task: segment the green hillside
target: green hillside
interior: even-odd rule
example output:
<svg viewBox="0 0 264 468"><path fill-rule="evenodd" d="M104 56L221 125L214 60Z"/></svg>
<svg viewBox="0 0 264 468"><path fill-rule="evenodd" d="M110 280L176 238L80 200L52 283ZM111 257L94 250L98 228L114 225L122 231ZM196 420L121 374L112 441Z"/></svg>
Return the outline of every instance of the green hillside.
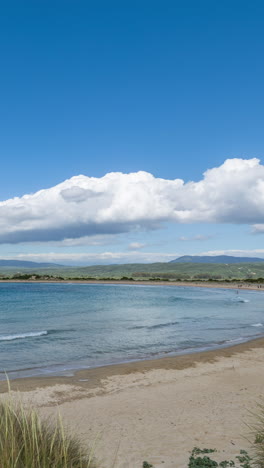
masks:
<svg viewBox="0 0 264 468"><path fill-rule="evenodd" d="M178 279L183 280L206 280L210 279L219 280L244 279L251 279L264 278L264 263L217 264L193 263L154 263L152 264L134 264L112 265L100 265L84 267L67 267L23 269L0 267L0 275L3 277L19 277L24 274L31 275L37 274L42 276L49 275L55 276L67 279L83 278L106 279L112 278L119 279L124 277L136 279L151 279L156 278L161 279L174 280Z"/></svg>

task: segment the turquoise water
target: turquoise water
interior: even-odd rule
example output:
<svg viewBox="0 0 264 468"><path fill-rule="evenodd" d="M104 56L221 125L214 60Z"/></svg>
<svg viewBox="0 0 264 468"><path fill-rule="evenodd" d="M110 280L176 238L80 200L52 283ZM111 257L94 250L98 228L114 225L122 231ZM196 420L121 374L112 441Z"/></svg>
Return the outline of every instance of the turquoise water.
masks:
<svg viewBox="0 0 264 468"><path fill-rule="evenodd" d="M5 378L5 372L12 378L34 375L71 374L78 369L129 361L159 357L227 346L264 335L264 297L263 292L229 290L170 286L122 285L1 283L0 288L0 378Z"/></svg>

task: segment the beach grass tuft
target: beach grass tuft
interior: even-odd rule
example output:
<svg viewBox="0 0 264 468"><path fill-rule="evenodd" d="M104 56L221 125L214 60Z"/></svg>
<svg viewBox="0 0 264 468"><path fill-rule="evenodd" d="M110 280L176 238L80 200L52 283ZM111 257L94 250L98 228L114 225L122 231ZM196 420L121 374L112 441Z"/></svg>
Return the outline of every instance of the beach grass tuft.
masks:
<svg viewBox="0 0 264 468"><path fill-rule="evenodd" d="M253 453L254 467L259 468L264 468L264 403L261 402L258 406L258 411L252 414L254 419L254 423L250 425L252 432L254 440L253 449Z"/></svg>
<svg viewBox="0 0 264 468"><path fill-rule="evenodd" d="M10 399L0 402L0 452L1 468L97 468L91 453L90 454L84 449L79 440L66 434L64 427L59 417L53 424L47 420L42 420L34 409L25 409L22 403L16 404Z"/></svg>

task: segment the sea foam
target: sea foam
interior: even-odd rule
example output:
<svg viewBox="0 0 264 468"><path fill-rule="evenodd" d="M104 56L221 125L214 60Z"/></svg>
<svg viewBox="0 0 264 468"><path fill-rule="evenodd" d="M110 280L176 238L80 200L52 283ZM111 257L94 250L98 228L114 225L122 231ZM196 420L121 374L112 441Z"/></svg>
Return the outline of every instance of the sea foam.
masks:
<svg viewBox="0 0 264 468"><path fill-rule="evenodd" d="M46 331L40 331L38 332L31 332L18 334L8 335L0 335L0 341L10 341L19 339L23 339L32 337L36 337L46 335L49 333Z"/></svg>
<svg viewBox="0 0 264 468"><path fill-rule="evenodd" d="M242 303L247 303L250 301L247 299L242 298L238 296L232 299L233 302Z"/></svg>

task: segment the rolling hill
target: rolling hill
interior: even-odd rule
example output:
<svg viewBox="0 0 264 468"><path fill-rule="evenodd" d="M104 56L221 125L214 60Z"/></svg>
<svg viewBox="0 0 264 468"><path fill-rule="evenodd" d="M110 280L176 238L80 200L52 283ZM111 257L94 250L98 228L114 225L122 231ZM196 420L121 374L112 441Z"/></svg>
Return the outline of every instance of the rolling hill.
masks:
<svg viewBox="0 0 264 468"><path fill-rule="evenodd" d="M185 255L178 258L169 262L170 263L213 263L222 264L245 263L251 263L264 262L264 259L260 258L248 257L237 257L224 255L218 256L189 256Z"/></svg>
<svg viewBox="0 0 264 468"><path fill-rule="evenodd" d="M21 275L38 275L45 276L49 275L56 277L67 279L88 278L101 280L110 278L119 279L126 277L136 280L147 279L182 280L220 280L245 279L254 280L258 278L264 278L264 263L263 259L258 259L254 263L252 258L245 261L233 262L229 260L235 257L222 256L222 262L211 262L218 257L208 257L211 261L206 263L194 261L180 261L182 257L175 262L145 264L141 263L133 264L99 265L95 265L84 267L78 266L72 267L46 263L42 263L17 261L0 261L0 277L21 277ZM223 259L227 260L224 263Z"/></svg>

